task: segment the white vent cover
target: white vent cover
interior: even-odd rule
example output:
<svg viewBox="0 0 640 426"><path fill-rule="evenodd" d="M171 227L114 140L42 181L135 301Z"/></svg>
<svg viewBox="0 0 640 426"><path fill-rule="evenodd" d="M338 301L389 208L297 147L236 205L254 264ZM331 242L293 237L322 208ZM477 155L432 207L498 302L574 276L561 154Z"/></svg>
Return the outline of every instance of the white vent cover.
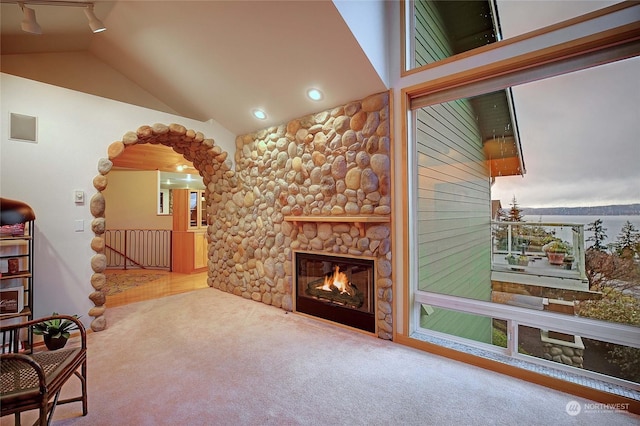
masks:
<svg viewBox="0 0 640 426"><path fill-rule="evenodd" d="M24 141L37 142L37 118L35 117L26 115L11 113L10 128L10 139L20 140Z"/></svg>

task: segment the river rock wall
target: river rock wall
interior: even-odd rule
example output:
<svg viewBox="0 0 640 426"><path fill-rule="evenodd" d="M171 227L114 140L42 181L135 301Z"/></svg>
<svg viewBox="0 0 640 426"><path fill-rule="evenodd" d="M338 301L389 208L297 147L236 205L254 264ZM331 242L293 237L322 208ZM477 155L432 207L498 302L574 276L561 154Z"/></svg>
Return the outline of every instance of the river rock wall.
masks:
<svg viewBox="0 0 640 426"><path fill-rule="evenodd" d="M391 232L389 223L369 224L362 232L353 222L308 222L298 225L284 218L311 216L335 217L360 215L389 217L391 210L390 181L391 177L389 95L385 92L329 110L320 112L251 134L236 138L235 173L222 173L214 179L205 177L209 222L209 286L290 311L294 309L294 289L293 252L299 250L373 257L376 265L375 281L377 333L380 338L392 339L392 315Z"/></svg>

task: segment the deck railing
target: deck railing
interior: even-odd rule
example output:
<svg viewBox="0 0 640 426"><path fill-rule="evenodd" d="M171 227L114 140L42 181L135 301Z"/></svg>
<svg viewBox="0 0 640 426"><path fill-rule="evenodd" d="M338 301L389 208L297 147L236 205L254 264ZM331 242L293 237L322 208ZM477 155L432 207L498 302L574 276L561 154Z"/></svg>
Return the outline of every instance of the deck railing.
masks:
<svg viewBox="0 0 640 426"><path fill-rule="evenodd" d="M586 281L584 228L584 224L542 222L519 222L493 221L492 226L492 270L508 270L515 273L535 274L544 276L563 277L571 277ZM562 242L569 246L569 249L560 265L550 263L544 247L553 240Z"/></svg>
<svg viewBox="0 0 640 426"><path fill-rule="evenodd" d="M172 238L172 230L128 229L106 230L105 236L107 263L107 267L124 269L133 268L171 269L172 249L171 244Z"/></svg>

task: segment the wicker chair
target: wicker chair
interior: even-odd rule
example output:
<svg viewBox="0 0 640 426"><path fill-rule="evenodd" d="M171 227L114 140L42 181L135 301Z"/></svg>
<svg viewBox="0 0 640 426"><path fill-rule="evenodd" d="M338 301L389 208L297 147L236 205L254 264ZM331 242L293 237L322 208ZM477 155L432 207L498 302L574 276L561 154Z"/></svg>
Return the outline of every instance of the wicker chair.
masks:
<svg viewBox="0 0 640 426"><path fill-rule="evenodd" d="M87 389L86 332L82 323L72 316L57 315L0 327L0 333L2 340L2 353L0 357L1 376L0 381L0 403L2 416L15 414L15 425L20 425L21 412L35 409L39 410L38 425L50 425L56 405L73 402L82 402L83 416L87 414ZM20 353L21 345L21 335L27 332L29 327L40 322L55 318L65 319L75 322L80 332L80 340L79 345L74 342L67 348L51 351L41 348L36 348L32 351ZM74 375L79 378L81 385L81 395L73 398L59 400L61 389L68 379Z"/></svg>

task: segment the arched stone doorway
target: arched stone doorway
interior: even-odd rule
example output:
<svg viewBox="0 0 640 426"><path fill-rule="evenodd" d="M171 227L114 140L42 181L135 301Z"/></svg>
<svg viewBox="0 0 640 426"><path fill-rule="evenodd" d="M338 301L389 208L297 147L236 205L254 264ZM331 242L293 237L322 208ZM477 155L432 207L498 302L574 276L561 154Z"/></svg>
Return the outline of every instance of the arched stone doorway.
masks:
<svg viewBox="0 0 640 426"><path fill-rule="evenodd" d="M227 153L217 146L213 139L206 139L202 133L187 129L183 126L178 124L155 124L151 126L145 125L140 127L135 131L126 132L121 141L114 142L109 145L106 158L101 158L98 163L98 173L93 180L93 185L97 192L90 200L90 209L93 216L91 227L95 235L90 245L96 253L91 260L91 267L94 272L91 278L91 283L94 291L88 296L95 306L89 310L89 314L93 319L90 326L93 331L103 331L107 326L105 315L106 310L106 297L102 290L106 283L106 277L104 271L106 267L105 242L104 236L105 230L105 200L102 192L106 189L108 181L107 176L113 165L112 160L124 152L127 146L147 143L164 145L173 149L191 162L202 177L206 188L205 192L207 211L210 211L213 201L212 190L220 178L232 178L234 173L231 169L231 163ZM207 231L207 240L211 241L210 221Z"/></svg>

